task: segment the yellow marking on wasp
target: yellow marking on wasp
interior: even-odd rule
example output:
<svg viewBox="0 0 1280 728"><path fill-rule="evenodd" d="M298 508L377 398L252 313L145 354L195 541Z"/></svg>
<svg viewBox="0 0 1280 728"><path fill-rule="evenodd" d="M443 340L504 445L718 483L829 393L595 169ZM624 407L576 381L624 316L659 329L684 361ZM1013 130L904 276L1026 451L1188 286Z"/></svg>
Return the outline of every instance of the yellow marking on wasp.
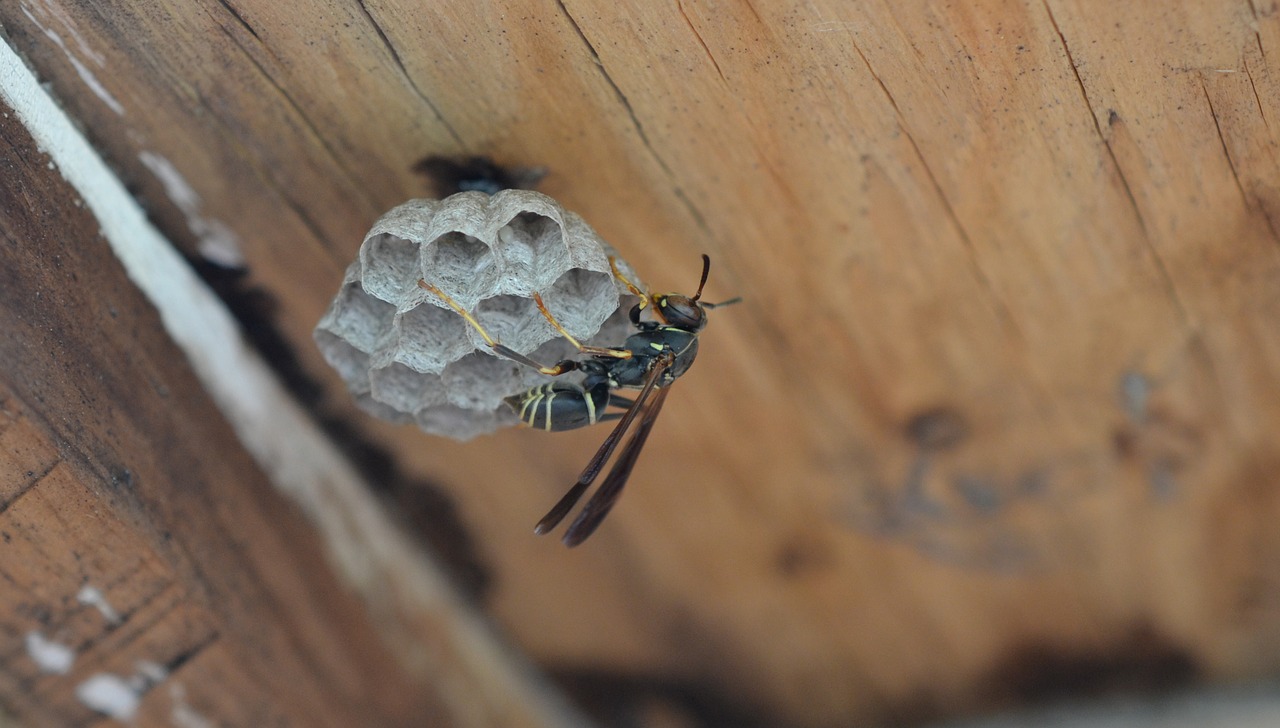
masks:
<svg viewBox="0 0 1280 728"><path fill-rule="evenodd" d="M552 429L552 404L557 395L554 391L548 393L546 402L545 413L545 431L550 432Z"/></svg>
<svg viewBox="0 0 1280 728"><path fill-rule="evenodd" d="M530 389L530 397L526 401L526 408L529 409L529 426L534 427L538 426L538 404L543 398L543 388ZM521 413L521 420L524 420L524 413Z"/></svg>
<svg viewBox="0 0 1280 728"><path fill-rule="evenodd" d="M664 351L664 345L657 342L650 342L649 346L654 349L658 351Z"/></svg>
<svg viewBox="0 0 1280 728"><path fill-rule="evenodd" d="M596 411L594 401L589 392L583 391L583 396L587 407L589 423L594 425L596 422Z"/></svg>

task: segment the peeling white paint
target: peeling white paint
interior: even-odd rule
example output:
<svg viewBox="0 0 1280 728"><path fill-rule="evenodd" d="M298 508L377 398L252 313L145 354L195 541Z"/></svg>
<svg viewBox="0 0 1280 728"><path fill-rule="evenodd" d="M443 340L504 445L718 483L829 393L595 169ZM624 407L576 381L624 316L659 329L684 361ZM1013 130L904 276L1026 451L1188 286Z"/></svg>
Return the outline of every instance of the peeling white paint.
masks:
<svg viewBox="0 0 1280 728"><path fill-rule="evenodd" d="M64 674L70 671L76 656L75 652L71 647L46 639L40 632L32 631L27 634L25 640L26 648L29 655L43 673Z"/></svg>
<svg viewBox="0 0 1280 728"><path fill-rule="evenodd" d="M461 682L448 707L462 715L480 709L477 695L493 695L521 706L529 724L575 728L590 725L542 676L497 638L488 623L478 618L452 587L440 566L394 526L366 483L289 394L260 356L248 345L230 313L149 221L134 199L9 46L0 41L0 99L13 108L41 149L55 160L61 173L82 197L99 222L103 234L134 283L154 303L166 331L180 348L245 445L279 490L295 500L324 536L330 558L344 578L370 601L376 615L403 627L403 614L427 615L442 624L443 651L465 657L450 677ZM424 670L438 655L424 652L421 642L401 640L394 645L405 664ZM100 690L110 700L121 680L81 685L95 697ZM462 675L483 675L474 685ZM127 695L110 704L123 709Z"/></svg>
<svg viewBox="0 0 1280 728"><path fill-rule="evenodd" d="M82 703L91 709L120 721L132 721L140 703L140 695L135 690L130 681L110 673L97 673L76 687L75 694Z"/></svg>
<svg viewBox="0 0 1280 728"><path fill-rule="evenodd" d="M108 92L91 69L69 48L59 33L43 24L31 11L27 4L23 2L21 10L33 24L62 51L87 87L115 113L122 116L125 112L124 106ZM86 54L101 67L105 67L104 58L99 54L90 52ZM89 48L83 39L72 29L75 39L83 50ZM69 19L62 17L64 25L71 27ZM48 12L47 6L44 11Z"/></svg>
<svg viewBox="0 0 1280 728"><path fill-rule="evenodd" d="M171 721L175 728L215 728L215 723L198 712L187 703L185 687L181 684L175 682L170 685L169 693L172 703L172 708L170 714Z"/></svg>
<svg viewBox="0 0 1280 728"><path fill-rule="evenodd" d="M148 150L139 153L139 159L160 181L170 199L186 216L189 229L198 237L198 250L206 260L226 268L242 268L245 263L238 236L225 224L219 220L206 218L201 213L202 201L199 195L166 157Z"/></svg>
<svg viewBox="0 0 1280 728"><path fill-rule="evenodd" d="M242 440L277 477L277 483L296 483L314 478L328 479L329 445L318 440L306 454L297 451L299 441L295 433L283 438L281 433L289 430L278 419L286 409L298 423L308 418L283 391L273 373L245 341L238 326L216 295L201 281L171 245L147 219L141 208L13 51L0 42L0 95L17 113L41 149L57 162L62 175L75 187L98 220L103 234L131 279L156 306L167 332L172 336L241 435Z"/></svg>
<svg viewBox="0 0 1280 728"><path fill-rule="evenodd" d="M164 187L167 195L182 211L188 214L198 214L201 204L201 199L198 194L172 164L169 160L161 155L144 149L139 155L140 161L157 177Z"/></svg>
<svg viewBox="0 0 1280 728"><path fill-rule="evenodd" d="M168 675L168 671L161 665L152 661L140 660L134 664L137 669L137 673L133 680L133 684L138 691L142 692L164 680Z"/></svg>
<svg viewBox="0 0 1280 728"><path fill-rule="evenodd" d="M102 592L93 586L85 585L77 595L77 600L82 604L95 607L101 614L107 623L114 625L119 624L121 620L120 616L106 599Z"/></svg>
<svg viewBox="0 0 1280 728"><path fill-rule="evenodd" d="M129 722L135 714L143 696L153 687L167 678L169 672L162 666L152 661L140 660L136 664L137 673L127 678L109 673L98 673L78 685L75 692L79 700L88 707L118 720Z"/></svg>
<svg viewBox="0 0 1280 728"><path fill-rule="evenodd" d="M58 20L63 27L76 43L81 53L86 56L101 68L105 68L105 56L91 47L77 30L74 23L64 7L57 3L50 0L34 0L35 4L46 14Z"/></svg>

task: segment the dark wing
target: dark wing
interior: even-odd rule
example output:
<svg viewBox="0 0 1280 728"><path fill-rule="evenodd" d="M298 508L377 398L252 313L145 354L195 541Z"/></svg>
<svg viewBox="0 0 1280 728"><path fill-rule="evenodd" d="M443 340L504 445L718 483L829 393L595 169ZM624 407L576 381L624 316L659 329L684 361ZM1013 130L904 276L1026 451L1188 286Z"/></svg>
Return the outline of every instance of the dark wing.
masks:
<svg viewBox="0 0 1280 728"><path fill-rule="evenodd" d="M566 546L572 547L581 543L594 532L615 504L623 489L662 407L669 389L663 387L655 393L636 430L624 448L605 480L567 530L562 540Z"/></svg>
<svg viewBox="0 0 1280 728"><path fill-rule="evenodd" d="M667 356L655 360L637 397L583 470L578 480L571 488L535 526L535 533L539 535L545 534L556 527L578 501L598 475L604 464L612 454L620 440L643 407L646 400L652 392L662 375L673 363L675 357Z"/></svg>
<svg viewBox="0 0 1280 728"><path fill-rule="evenodd" d="M591 483L581 481L576 482L570 489L537 524L534 530L536 535L543 535L554 529L580 499Z"/></svg>

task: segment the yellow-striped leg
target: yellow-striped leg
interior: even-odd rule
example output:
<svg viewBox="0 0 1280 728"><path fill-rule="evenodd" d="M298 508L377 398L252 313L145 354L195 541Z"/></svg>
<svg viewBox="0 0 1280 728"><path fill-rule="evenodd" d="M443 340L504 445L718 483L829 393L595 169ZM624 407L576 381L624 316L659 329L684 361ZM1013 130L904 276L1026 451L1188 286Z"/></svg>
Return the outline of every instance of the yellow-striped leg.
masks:
<svg viewBox="0 0 1280 728"><path fill-rule="evenodd" d="M625 276L618 267L614 256L608 256L608 260L613 274L615 278L623 283L630 291L634 295L641 299L640 306L642 308L649 304L652 297L648 294L640 289Z"/></svg>
<svg viewBox="0 0 1280 728"><path fill-rule="evenodd" d="M553 366L545 366L521 354L498 342L490 335L472 314L461 307L454 299L437 287L419 279L418 286L439 297L471 326L476 330L489 347L502 356L535 369L541 373L550 376L557 376L577 368L576 362L569 360L560 362Z"/></svg>
<svg viewBox="0 0 1280 728"><path fill-rule="evenodd" d="M551 313L538 293L534 293L532 297L537 307L544 317L556 330L559 334L573 345L579 352L592 355L624 359L632 358L632 352L628 350L604 347L599 347L582 344L565 329Z"/></svg>

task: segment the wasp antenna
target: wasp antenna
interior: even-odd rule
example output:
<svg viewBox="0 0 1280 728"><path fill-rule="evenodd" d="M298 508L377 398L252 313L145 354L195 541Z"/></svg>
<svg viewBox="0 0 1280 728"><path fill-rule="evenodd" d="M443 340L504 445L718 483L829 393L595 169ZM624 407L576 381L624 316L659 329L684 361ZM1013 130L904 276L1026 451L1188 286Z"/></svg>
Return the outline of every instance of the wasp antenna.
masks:
<svg viewBox="0 0 1280 728"><path fill-rule="evenodd" d="M702 303L703 308L712 309L737 304L743 302L743 297L739 296L728 300L712 304L713 303Z"/></svg>
<svg viewBox="0 0 1280 728"><path fill-rule="evenodd" d="M702 293L709 274L710 260L708 254L702 254L703 266L700 282L698 286L697 291L691 300L698 301Z"/></svg>

